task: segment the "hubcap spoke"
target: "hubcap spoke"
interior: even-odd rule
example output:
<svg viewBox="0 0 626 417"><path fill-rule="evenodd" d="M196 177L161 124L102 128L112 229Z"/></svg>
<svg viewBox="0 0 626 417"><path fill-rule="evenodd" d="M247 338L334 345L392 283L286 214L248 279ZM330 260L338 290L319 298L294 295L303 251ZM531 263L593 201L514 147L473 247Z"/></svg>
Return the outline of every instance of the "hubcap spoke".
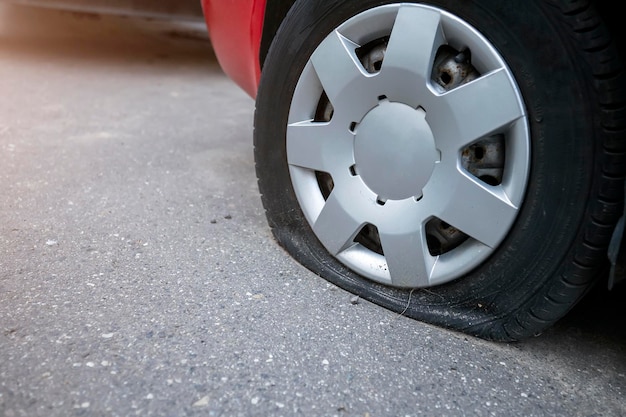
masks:
<svg viewBox="0 0 626 417"><path fill-rule="evenodd" d="M431 76L431 68L437 49L444 41L444 36L440 26L440 14L433 10L405 6L399 9L392 31L386 51L381 71L390 99L408 104L416 108L419 104L418 99L425 94L430 94L427 90L426 86Z"/></svg>
<svg viewBox="0 0 626 417"><path fill-rule="evenodd" d="M354 238L362 227L362 223L353 218L346 210L337 197L336 193L331 193L322 210L314 223L313 228L315 233L326 248L331 254L336 255L350 246L354 244Z"/></svg>
<svg viewBox="0 0 626 417"><path fill-rule="evenodd" d="M427 106L427 119L437 139L437 145L444 152L450 152L455 154L470 143L493 132L499 131L524 116L515 89L505 71L501 69L484 76L477 80L440 96Z"/></svg>
<svg viewBox="0 0 626 417"><path fill-rule="evenodd" d="M500 242L517 214L517 208L511 202L501 186L488 186L454 169L454 173L448 172L444 180L436 189L447 189L448 201L443 201L445 197L437 196L437 203L432 207L441 207L435 214L436 216L480 242L492 248Z"/></svg>
<svg viewBox="0 0 626 417"><path fill-rule="evenodd" d="M353 137L347 129L337 129L333 123L322 123L305 121L288 125L287 136L287 155L289 164L330 173L338 167L347 167L351 165L352 145Z"/></svg>
<svg viewBox="0 0 626 417"><path fill-rule="evenodd" d="M429 285L429 279L436 260L436 258L430 255L425 239L424 228L420 226L419 230L405 234L390 234L381 232L380 237L387 264L391 278L392 285L402 287L424 287Z"/></svg>
<svg viewBox="0 0 626 417"><path fill-rule="evenodd" d="M320 44L311 57L311 61L323 88L336 111L344 105L351 103L354 105L364 98L359 95L364 89L355 85L365 80L369 76L361 65L355 52L358 45L341 35L338 31L334 31Z"/></svg>

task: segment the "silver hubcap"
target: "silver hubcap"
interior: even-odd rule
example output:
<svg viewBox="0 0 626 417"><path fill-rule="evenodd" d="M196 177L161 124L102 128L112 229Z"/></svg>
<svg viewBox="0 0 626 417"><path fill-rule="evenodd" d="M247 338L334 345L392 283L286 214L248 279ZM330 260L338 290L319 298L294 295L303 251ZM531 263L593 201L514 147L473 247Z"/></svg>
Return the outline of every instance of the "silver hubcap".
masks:
<svg viewBox="0 0 626 417"><path fill-rule="evenodd" d="M484 261L505 238L519 211L527 182L530 157L530 142L526 116L518 88L506 64L489 42L467 23L448 13L432 7L414 4L395 4L371 9L348 20L334 31L317 47L300 76L291 105L287 130L287 157L293 186L301 208L314 233L329 252L348 267L372 280L397 287L428 287L459 278Z"/></svg>

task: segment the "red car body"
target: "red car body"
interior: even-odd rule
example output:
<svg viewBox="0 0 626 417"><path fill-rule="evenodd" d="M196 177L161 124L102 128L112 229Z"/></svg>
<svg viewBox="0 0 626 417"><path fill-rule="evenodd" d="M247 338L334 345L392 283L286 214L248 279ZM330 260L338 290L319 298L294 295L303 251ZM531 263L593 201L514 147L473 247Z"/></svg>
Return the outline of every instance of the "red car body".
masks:
<svg viewBox="0 0 626 417"><path fill-rule="evenodd" d="M260 76L260 50L263 28L263 24L266 5L266 0L201 0L204 14L212 44L220 65L227 75L247 93L254 98L258 87Z"/></svg>

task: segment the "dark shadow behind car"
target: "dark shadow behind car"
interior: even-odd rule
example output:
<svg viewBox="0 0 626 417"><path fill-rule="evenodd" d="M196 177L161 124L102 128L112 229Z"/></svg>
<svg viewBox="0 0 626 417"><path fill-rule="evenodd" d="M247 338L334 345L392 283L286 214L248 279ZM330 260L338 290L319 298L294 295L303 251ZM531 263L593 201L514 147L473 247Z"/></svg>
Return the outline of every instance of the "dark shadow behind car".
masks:
<svg viewBox="0 0 626 417"><path fill-rule="evenodd" d="M160 18L170 18L174 17L178 19L203 20L201 4L198 0L0 0L0 3L5 2L32 6L54 8L83 12L104 14L127 15L140 15L145 17Z"/></svg>

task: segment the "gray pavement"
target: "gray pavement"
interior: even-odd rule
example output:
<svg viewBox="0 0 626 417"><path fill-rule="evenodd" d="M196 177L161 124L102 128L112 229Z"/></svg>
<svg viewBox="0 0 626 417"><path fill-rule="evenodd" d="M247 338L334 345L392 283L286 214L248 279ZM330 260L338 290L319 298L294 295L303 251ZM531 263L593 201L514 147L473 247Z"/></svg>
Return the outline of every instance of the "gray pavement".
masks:
<svg viewBox="0 0 626 417"><path fill-rule="evenodd" d="M273 241L258 197L252 152L252 119L255 103L221 73L201 23L155 21L66 13L0 6L0 416L438 416L626 416L626 344L624 288L608 294L601 287L553 328L533 339L513 344L495 344L426 325L365 302L351 303L351 296L299 266Z"/></svg>

